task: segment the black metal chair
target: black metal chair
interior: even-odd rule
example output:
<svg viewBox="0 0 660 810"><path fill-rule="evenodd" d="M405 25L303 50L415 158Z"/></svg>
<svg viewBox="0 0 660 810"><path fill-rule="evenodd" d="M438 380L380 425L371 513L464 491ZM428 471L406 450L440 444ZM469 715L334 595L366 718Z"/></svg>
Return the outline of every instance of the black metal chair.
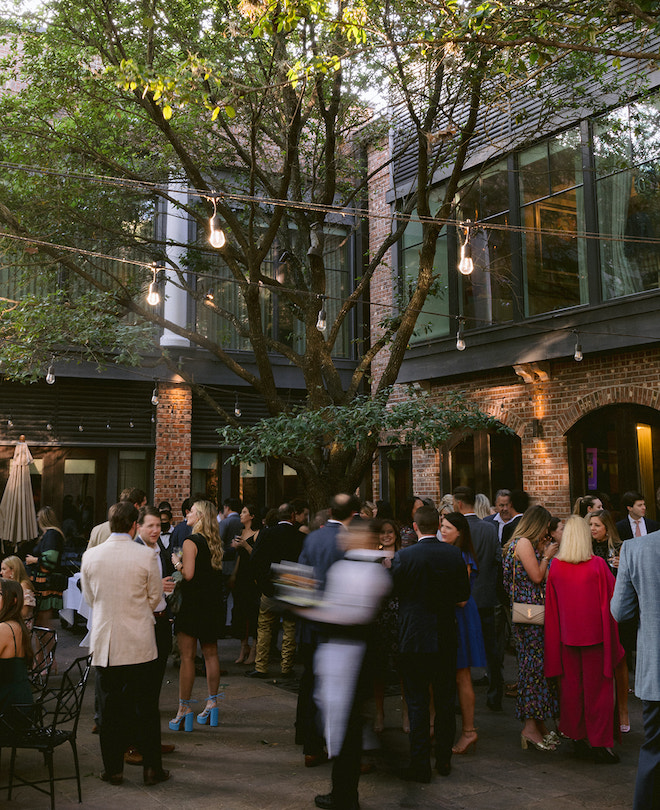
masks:
<svg viewBox="0 0 660 810"><path fill-rule="evenodd" d="M1 734L3 746L12 748L8 788L8 800L11 800L15 778L21 785L31 786L50 797L51 810L55 808L54 782L76 778L79 802L82 802L79 764L76 742L77 729L86 685L91 666L91 655L76 659L62 675L59 687L55 690L45 690L40 701L31 707L26 707L21 722L14 721L12 729ZM49 779L28 780L14 773L17 749L30 749L42 752L48 769ZM71 745L75 767L75 776L54 777L53 753L56 748L66 742ZM49 791L39 785L49 782Z"/></svg>
<svg viewBox="0 0 660 810"><path fill-rule="evenodd" d="M43 695L47 690L52 667L54 662L57 643L57 635L55 631L49 628L35 626L32 630L31 639L33 654L32 664L28 674L31 682L35 702L40 702Z"/></svg>

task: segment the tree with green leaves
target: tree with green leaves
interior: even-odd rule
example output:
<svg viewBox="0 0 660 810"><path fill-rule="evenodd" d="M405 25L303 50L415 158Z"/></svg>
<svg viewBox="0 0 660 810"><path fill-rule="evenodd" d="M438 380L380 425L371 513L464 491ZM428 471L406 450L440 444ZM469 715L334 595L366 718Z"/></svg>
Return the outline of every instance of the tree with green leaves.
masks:
<svg viewBox="0 0 660 810"><path fill-rule="evenodd" d="M536 101L534 117L519 116L518 135L534 138L553 117L580 104L621 61L658 64L658 12L651 2L570 3L433 0L423 5L409 0L281 0L273 3L248 0L46 0L39 12L3 12L0 218L3 248L0 363L4 375L26 380L41 375L51 358L139 363L145 352L158 354L217 409L226 437L242 458L277 456L295 469L318 505L331 491L355 488L371 463L383 434L437 447L457 426L488 427L492 422L459 397L432 406L424 399L393 406L387 401L429 296L440 293L434 264L438 235L452 218L470 148L492 113L520 94ZM270 417L255 428L243 428L159 342L162 329L211 358L263 402ZM365 321L372 279L413 218L422 231L416 274L375 331ZM365 208L370 181L378 170L404 157L413 161L415 178L383 239L367 243ZM186 294L195 304L195 318L184 323L145 302L145 288L151 280L167 295ZM278 385L277 366L297 368L305 400L293 406ZM385 149L378 169L367 172L364 153L394 128L395 154ZM158 227L164 210L191 224L184 239ZM209 220L226 241L219 250L208 245ZM432 196L433 178L441 169L446 176L441 200ZM627 92L622 82L610 82L604 89ZM321 313L327 317L327 330L318 329Z"/></svg>

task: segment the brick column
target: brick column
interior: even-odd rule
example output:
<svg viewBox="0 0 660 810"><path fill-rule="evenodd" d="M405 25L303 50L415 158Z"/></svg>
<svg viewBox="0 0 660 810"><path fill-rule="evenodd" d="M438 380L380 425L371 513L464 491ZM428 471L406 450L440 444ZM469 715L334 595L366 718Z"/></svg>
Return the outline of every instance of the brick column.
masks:
<svg viewBox="0 0 660 810"><path fill-rule="evenodd" d="M154 504L166 499L178 513L182 501L190 495L192 454L191 445L192 392L188 385L165 382L160 382L158 386L158 403L156 415L156 442L154 476Z"/></svg>

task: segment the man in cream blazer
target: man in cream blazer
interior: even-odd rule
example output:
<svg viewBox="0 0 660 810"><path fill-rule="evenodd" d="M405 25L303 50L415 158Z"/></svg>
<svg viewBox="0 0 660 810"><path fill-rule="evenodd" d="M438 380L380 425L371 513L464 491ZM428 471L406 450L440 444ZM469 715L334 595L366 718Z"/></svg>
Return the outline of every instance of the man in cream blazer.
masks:
<svg viewBox="0 0 660 810"><path fill-rule="evenodd" d="M81 575L83 594L93 610L91 637L92 662L96 668L97 688L101 714L100 739L104 768L101 779L119 785L123 778L124 753L130 743L137 744L143 756L145 785L152 785L169 778L169 772L163 770L161 759L160 721L158 705L157 658L153 612L162 596L162 581L153 553L147 548L132 542L136 532L138 511L132 502L122 501L109 509L110 536L103 544L87 550L83 556Z"/></svg>

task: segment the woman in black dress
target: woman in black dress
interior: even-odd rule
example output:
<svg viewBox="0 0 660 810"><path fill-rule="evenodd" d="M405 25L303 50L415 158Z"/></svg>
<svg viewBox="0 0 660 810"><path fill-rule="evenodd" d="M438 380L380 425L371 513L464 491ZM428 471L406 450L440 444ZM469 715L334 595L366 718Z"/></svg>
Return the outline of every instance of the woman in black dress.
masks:
<svg viewBox="0 0 660 810"><path fill-rule="evenodd" d="M257 508L253 505L248 504L243 507L239 517L243 527L242 533L233 538L231 545L237 550L237 560L230 581L233 596L232 627L233 635L241 640L241 651L235 663L254 664L256 653L256 643L250 647L249 637L256 638L257 623L260 599L260 592L256 584L250 561L252 550L259 533L259 524Z"/></svg>
<svg viewBox="0 0 660 810"><path fill-rule="evenodd" d="M193 726L193 714L191 706L191 694L195 676L195 656L199 640L205 662L208 693L205 710L196 716L200 724L218 725L217 697L220 673L217 642L223 631L222 608L222 546L217 523L217 511L210 501L197 501L186 518L194 533L184 541L181 561L174 553L171 560L182 575L181 588L181 604L175 622L175 629L181 658L179 677L179 708L176 716L168 725L173 730L191 731Z"/></svg>

